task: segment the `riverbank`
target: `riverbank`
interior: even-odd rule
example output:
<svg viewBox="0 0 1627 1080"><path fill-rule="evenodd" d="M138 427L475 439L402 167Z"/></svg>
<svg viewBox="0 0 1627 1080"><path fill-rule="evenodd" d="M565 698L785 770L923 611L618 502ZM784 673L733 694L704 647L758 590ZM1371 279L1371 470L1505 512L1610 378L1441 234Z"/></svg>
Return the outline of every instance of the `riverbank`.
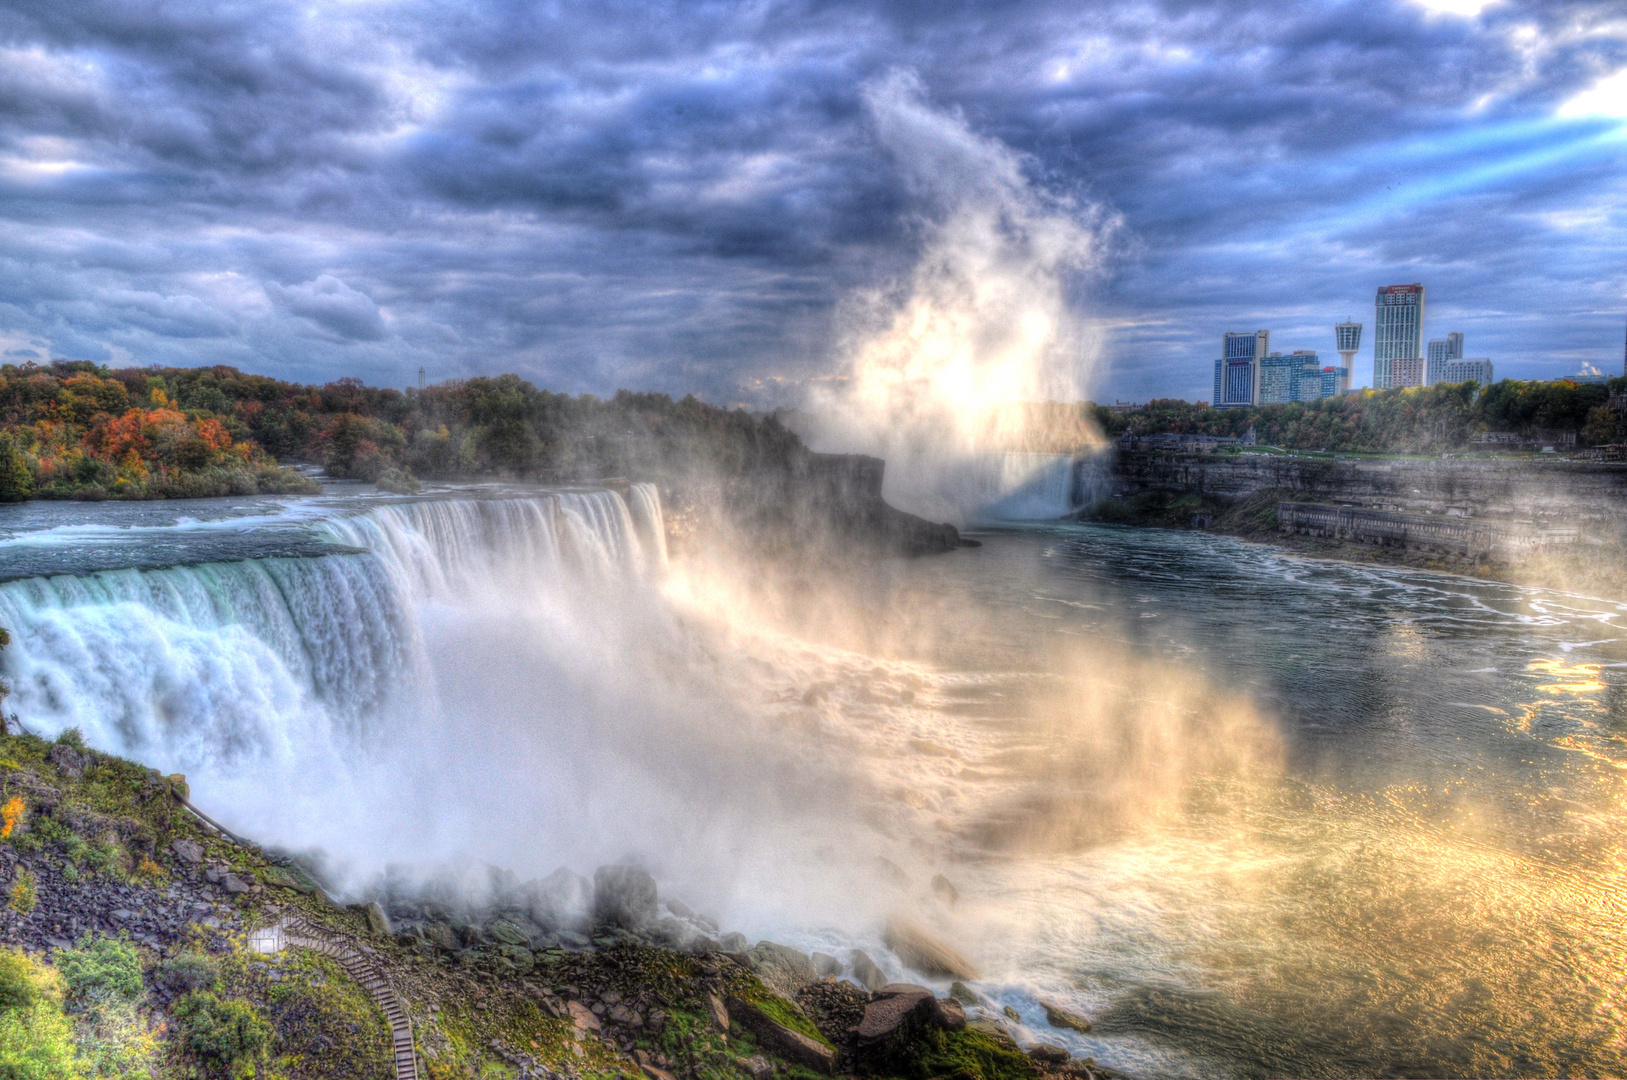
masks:
<svg viewBox="0 0 1627 1080"><path fill-rule="evenodd" d="M261 1075L289 1078L504 1077L579 1080L752 1080L834 1074L919 1080L948 1075L974 1080L1092 1080L1107 1073L1047 1043L1021 1049L973 987L958 983L951 999L910 984L881 984L879 970L861 952L844 961L725 933L675 900L658 898L654 881L636 867L601 867L592 884L567 872L479 903L432 890L349 907L330 900L309 868L219 833L187 808L185 781L87 748L72 731L52 744L30 735L0 735L0 895L0 1069L25 1059L44 1063L51 1076L187 1078ZM913 927L892 930L898 954L932 976L973 976L954 952ZM1087 1022L1062 1012L1051 1023L1070 1027ZM846 967L868 986L836 977ZM405 1037L414 1055L394 1052Z"/></svg>

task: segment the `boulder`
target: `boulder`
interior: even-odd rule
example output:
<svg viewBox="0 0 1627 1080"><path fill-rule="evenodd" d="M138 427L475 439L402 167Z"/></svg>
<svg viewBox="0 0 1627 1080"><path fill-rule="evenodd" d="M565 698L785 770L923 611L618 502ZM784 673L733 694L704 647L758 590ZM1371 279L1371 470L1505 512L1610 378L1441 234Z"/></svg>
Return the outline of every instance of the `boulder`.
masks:
<svg viewBox="0 0 1627 1080"><path fill-rule="evenodd" d="M584 935L570 930L560 930L557 935L560 941L565 944L579 949L588 947L591 943L590 939Z"/></svg>
<svg viewBox="0 0 1627 1080"><path fill-rule="evenodd" d="M75 779L82 779L87 758L69 745L59 743L52 746L48 755L50 761L63 776Z"/></svg>
<svg viewBox="0 0 1627 1080"><path fill-rule="evenodd" d="M853 950L850 959L856 980L868 990L875 991L887 984L888 980L877 964L862 950Z"/></svg>
<svg viewBox="0 0 1627 1080"><path fill-rule="evenodd" d="M186 864L195 865L201 862L204 854L202 846L195 841L183 839L172 841L171 850L180 861ZM270 880L269 870L280 868L272 867L268 868L267 879Z"/></svg>
<svg viewBox="0 0 1627 1080"><path fill-rule="evenodd" d="M498 947L499 955L509 962L518 973L523 974L530 972L534 966L535 962L534 954L528 949L523 946L503 944Z"/></svg>
<svg viewBox="0 0 1627 1080"><path fill-rule="evenodd" d="M746 954L748 962L752 969L765 984L786 998L792 998L805 987L820 977L809 956L795 949L763 940Z"/></svg>
<svg viewBox="0 0 1627 1080"><path fill-rule="evenodd" d="M774 1067L768 1059L760 1055L753 1056L741 1059L738 1063L753 1080L770 1080L774 1074Z"/></svg>
<svg viewBox="0 0 1627 1080"><path fill-rule="evenodd" d="M896 918L887 923L884 939L889 948L908 966L924 974L976 980L979 976L977 970L962 956L915 924Z"/></svg>
<svg viewBox="0 0 1627 1080"><path fill-rule="evenodd" d="M960 1031L966 1027L967 1021L965 1012L960 1003L952 998L934 1000L934 1018L940 1027L949 1031Z"/></svg>
<svg viewBox="0 0 1627 1080"><path fill-rule="evenodd" d="M1081 1033L1088 1033L1092 1028L1091 1022L1082 1016L1056 1006L1042 1000L1040 1003L1044 1009L1049 1023L1054 1027L1074 1030Z"/></svg>
<svg viewBox="0 0 1627 1080"><path fill-rule="evenodd" d="M714 1027L720 1032L727 1034L730 1029L730 1017L724 1002L717 994L707 994L705 998L707 1013Z"/></svg>
<svg viewBox="0 0 1627 1080"><path fill-rule="evenodd" d="M594 874L593 913L595 922L634 931L653 921L657 913L657 891L654 879L648 872L638 867L625 865L599 867Z"/></svg>
<svg viewBox="0 0 1627 1080"><path fill-rule="evenodd" d="M448 952L455 952L461 947L461 943L454 929L447 923L436 921L430 921L425 924L422 930L422 937L436 947Z"/></svg>
<svg viewBox="0 0 1627 1080"><path fill-rule="evenodd" d="M382 906L376 901L370 901L365 908L365 914L370 932L376 937L387 938L391 936L391 927L390 922Z"/></svg>
<svg viewBox="0 0 1627 1080"><path fill-rule="evenodd" d="M724 952L744 954L749 949L749 942L744 935L737 932L729 932L719 936L718 940Z"/></svg>
<svg viewBox="0 0 1627 1080"><path fill-rule="evenodd" d="M1071 1055L1065 1048L1051 1044L1043 1043L1037 1043L1026 1051L1031 1060L1048 1064L1065 1064L1071 1060Z"/></svg>
<svg viewBox="0 0 1627 1080"><path fill-rule="evenodd" d="M831 1074L835 1067L836 1050L826 1042L784 1025L759 1004L736 997L729 997L727 1007L731 1026L739 1026L750 1032L764 1049L813 1071ZM788 999L775 1002L778 1009L801 1015L801 1009Z"/></svg>
<svg viewBox="0 0 1627 1080"><path fill-rule="evenodd" d="M1004 1024L997 1020L989 1018L968 1019L966 1025L967 1029L987 1036L1006 1049L1015 1050L1020 1049L1010 1035Z"/></svg>
<svg viewBox="0 0 1627 1080"><path fill-rule="evenodd" d="M875 991L875 997L866 1007L855 1033L855 1059L862 1071L885 1072L906 1053L907 1047L935 1022L934 996L928 988L909 984L889 984Z"/></svg>
<svg viewBox="0 0 1627 1080"><path fill-rule="evenodd" d="M843 967L841 961L831 955L820 952L813 952L810 958L817 974L822 977L839 975Z"/></svg>
<svg viewBox="0 0 1627 1080"><path fill-rule="evenodd" d="M235 873L227 872L220 877L219 886L228 894L235 895L246 893L250 890L250 885Z"/></svg>
<svg viewBox="0 0 1627 1080"><path fill-rule="evenodd" d="M494 919L486 925L485 930L498 944L506 946L526 946L531 938L526 932L512 922L504 919Z"/></svg>
<svg viewBox="0 0 1627 1080"><path fill-rule="evenodd" d="M579 1032L591 1032L596 1033L600 1031L602 1026L598 1017L594 1015L590 1009L579 1001L569 1001L566 1006L573 1024Z"/></svg>
<svg viewBox="0 0 1627 1080"><path fill-rule="evenodd" d="M931 887L935 895L947 905L952 908L958 903L959 893L956 887L940 872L931 879Z"/></svg>
<svg viewBox="0 0 1627 1080"><path fill-rule="evenodd" d="M669 899L666 903L667 908L672 915L678 918L689 920L693 919L695 915L694 911L686 905L680 901L675 899Z"/></svg>
<svg viewBox="0 0 1627 1080"><path fill-rule="evenodd" d="M950 997L964 1005L975 1006L980 1004L980 998L962 982L956 981L952 983L949 993Z"/></svg>

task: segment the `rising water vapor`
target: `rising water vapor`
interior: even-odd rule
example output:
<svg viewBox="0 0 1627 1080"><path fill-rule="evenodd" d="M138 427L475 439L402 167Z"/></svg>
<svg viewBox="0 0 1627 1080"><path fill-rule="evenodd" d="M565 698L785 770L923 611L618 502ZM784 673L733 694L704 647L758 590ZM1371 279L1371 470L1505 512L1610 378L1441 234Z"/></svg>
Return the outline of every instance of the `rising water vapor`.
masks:
<svg viewBox="0 0 1627 1080"><path fill-rule="evenodd" d="M838 448L873 453L888 460L887 497L911 511L965 521L981 506L982 494L965 491L989 470L977 459L1006 451L1085 446L1093 434L1072 418L1063 432L1034 405L1078 400L1088 380L1097 345L1069 297L1070 284L1099 269L1112 220L1101 206L1049 192L1030 180L1023 156L998 141L973 131L963 116L932 107L917 76L896 71L868 87L864 96L877 139L897 163L915 205L921 252L912 270L899 279L852 296L841 310L843 377L812 402L824 425L816 441Z"/></svg>

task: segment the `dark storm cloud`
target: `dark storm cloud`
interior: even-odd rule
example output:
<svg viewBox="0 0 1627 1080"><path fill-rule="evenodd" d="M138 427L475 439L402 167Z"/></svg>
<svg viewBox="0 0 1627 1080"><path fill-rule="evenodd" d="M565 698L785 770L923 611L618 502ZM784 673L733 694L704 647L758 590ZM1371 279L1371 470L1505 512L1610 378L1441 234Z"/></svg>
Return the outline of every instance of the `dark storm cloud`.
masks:
<svg viewBox="0 0 1627 1080"><path fill-rule="evenodd" d="M98 0L0 4L0 346L11 355L74 355L121 363L228 363L305 380L352 375L400 385L423 364L435 378L514 368L552 388L603 391L626 385L763 401L830 367L835 305L853 290L901 274L921 241L908 173L879 143L863 104L863 87L898 67L915 71L933 103L1023 153L1032 182L1083 207L1103 203L1122 220L1106 271L1077 283L1078 304L1104 327L1098 396L1207 393L1207 364L1222 330L1269 326L1282 346L1330 348L1330 323L1368 307L1376 284L1423 279L1430 288L1430 333L1460 328L1508 374L1556 374L1617 356L1626 283L1622 119L1555 118L1560 105L1627 65L1627 31L1614 4L1499 4L1466 19L1402 3L506 3L196 4Z"/></svg>

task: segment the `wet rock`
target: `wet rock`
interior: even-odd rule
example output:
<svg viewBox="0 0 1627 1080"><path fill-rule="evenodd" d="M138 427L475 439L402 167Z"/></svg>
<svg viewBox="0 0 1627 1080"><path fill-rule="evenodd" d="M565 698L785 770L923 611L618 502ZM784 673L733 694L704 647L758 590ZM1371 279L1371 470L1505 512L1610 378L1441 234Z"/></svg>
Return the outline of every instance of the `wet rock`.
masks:
<svg viewBox="0 0 1627 1080"><path fill-rule="evenodd" d="M947 999L938 999L934 998L934 1019L939 1026L949 1031L959 1031L965 1028L967 1021L966 1014L960 1003L951 998Z"/></svg>
<svg viewBox="0 0 1627 1080"><path fill-rule="evenodd" d="M773 1065L768 1059L760 1055L754 1055L747 1058L741 1059L739 1063L742 1069L754 1080L770 1080L774 1073Z"/></svg>
<svg viewBox="0 0 1627 1080"><path fill-rule="evenodd" d="M900 890L908 890L911 884L911 880L906 872L895 863L884 857L877 856L874 860L874 865L880 878L888 884Z"/></svg>
<svg viewBox="0 0 1627 1080"><path fill-rule="evenodd" d="M980 998L962 982L956 981L952 983L949 993L950 997L964 1005L975 1006L980 1004Z"/></svg>
<svg viewBox="0 0 1627 1080"><path fill-rule="evenodd" d="M749 947L749 942L744 935L737 932L729 932L719 936L718 940L724 952L745 954Z"/></svg>
<svg viewBox="0 0 1627 1080"><path fill-rule="evenodd" d="M1002 1011L1005 1016L1014 1022L1018 1023L1022 1022L1020 1014L1011 1006L1007 1005L1002 1007Z"/></svg>
<svg viewBox="0 0 1627 1080"><path fill-rule="evenodd" d="M448 952L457 951L461 945L458 936L451 926L443 922L429 922L424 925L422 932L423 938L438 948Z"/></svg>
<svg viewBox="0 0 1627 1080"><path fill-rule="evenodd" d="M560 930L557 935L561 942L577 948L585 948L591 944L590 939L585 935L569 930Z"/></svg>
<svg viewBox="0 0 1627 1080"><path fill-rule="evenodd" d="M976 979L980 976L972 964L945 943L937 939L920 927L907 921L894 918L887 923L885 934L886 945L909 967L928 975L947 976L963 979Z"/></svg>
<svg viewBox="0 0 1627 1080"><path fill-rule="evenodd" d="M493 939L501 945L512 946L525 946L529 939L528 935L512 922L502 919L496 919L486 925L485 930Z"/></svg>
<svg viewBox="0 0 1627 1080"><path fill-rule="evenodd" d="M666 903L667 908L672 915L684 919L693 919L695 914L694 911L680 901L673 899L669 899Z"/></svg>
<svg viewBox="0 0 1627 1080"><path fill-rule="evenodd" d="M598 867L594 874L593 912L595 920L600 923L630 930L635 930L654 921L657 913L657 890L653 877L641 868L624 865Z"/></svg>
<svg viewBox="0 0 1627 1080"><path fill-rule="evenodd" d="M832 1073L837 1055L834 1047L783 1025L756 1004L739 998L732 997L726 1002L731 1025L737 1025L751 1032L761 1046L768 1051L812 1070L825 1073ZM801 1012L794 1002L787 1000L782 1003L786 1009Z"/></svg>
<svg viewBox="0 0 1627 1080"><path fill-rule="evenodd" d="M389 920L382 906L377 901L371 901L365 907L365 914L370 932L376 937L387 938L391 936L391 928Z"/></svg>
<svg viewBox="0 0 1627 1080"><path fill-rule="evenodd" d="M528 973L533 969L535 962L534 954L524 946L503 944L498 947L499 955L509 963L520 974Z"/></svg>
<svg viewBox="0 0 1627 1080"><path fill-rule="evenodd" d="M260 874L266 883L274 886L309 895L317 893L316 882L296 866L281 866L273 865L265 868Z"/></svg>
<svg viewBox="0 0 1627 1080"><path fill-rule="evenodd" d="M201 862L203 858L203 850L201 845L194 841L183 839L178 839L171 843L171 850L181 862L190 865L195 865ZM272 867L273 870L278 868Z"/></svg>
<svg viewBox="0 0 1627 1080"><path fill-rule="evenodd" d="M927 1028L935 1023L935 998L928 988L910 984L888 984L875 992L876 996L866 1007L856 1032L855 1059L863 1071L886 1071Z"/></svg>
<svg viewBox="0 0 1627 1080"><path fill-rule="evenodd" d="M875 991L888 983L887 978L876 963L863 950L853 950L850 959L856 980L868 990Z"/></svg>
<svg viewBox="0 0 1627 1080"><path fill-rule="evenodd" d="M589 1008L578 1001L569 1001L566 1006L573 1024L579 1031L597 1033L602 1030L602 1025L599 1019Z"/></svg>
<svg viewBox="0 0 1627 1080"><path fill-rule="evenodd" d="M243 894L250 890L250 885L234 873L228 872L220 876L219 884L224 891L231 895Z"/></svg>
<svg viewBox="0 0 1627 1080"><path fill-rule="evenodd" d="M810 957L814 968L817 974L822 977L840 975L843 967L840 960L833 956L819 952L813 952Z"/></svg>
<svg viewBox="0 0 1627 1080"><path fill-rule="evenodd" d="M705 1000L706 1009L713 1026L720 1032L727 1034L730 1030L730 1016L723 1000L717 994L707 994Z"/></svg>
<svg viewBox="0 0 1627 1080"><path fill-rule="evenodd" d="M87 757L68 745L59 743L51 747L48 756L50 761L63 776L75 779L80 779L88 762Z"/></svg>
<svg viewBox="0 0 1627 1080"><path fill-rule="evenodd" d="M1065 1048L1051 1044L1043 1043L1038 1043L1026 1050L1028 1055L1034 1061L1049 1064L1065 1064L1071 1060L1071 1056Z"/></svg>
<svg viewBox="0 0 1627 1080"><path fill-rule="evenodd" d="M871 1001L871 994L851 982L843 981L820 981L805 988L796 998L797 1004L826 1038L840 1047L851 1043L852 1033L861 1023L865 1009Z"/></svg>
<svg viewBox="0 0 1627 1080"><path fill-rule="evenodd" d="M966 1024L967 1030L974 1031L989 1037L1005 1048L1013 1050L1019 1049L1015 1041L1010 1035L1004 1024L991 1018L968 1019Z"/></svg>
<svg viewBox="0 0 1627 1080"><path fill-rule="evenodd" d="M1040 1004L1044 1009L1049 1023L1054 1027L1074 1030L1081 1033L1087 1033L1093 1028L1090 1021L1084 1017L1041 1000Z"/></svg>
<svg viewBox="0 0 1627 1080"><path fill-rule="evenodd" d="M958 890L943 874L939 873L934 876L931 881L931 887L935 895L947 905L952 908L957 904L960 897Z"/></svg>
<svg viewBox="0 0 1627 1080"><path fill-rule="evenodd" d="M788 999L793 997L806 986L818 979L819 975L809 957L798 950L771 942L765 941L759 943L746 954L751 968L765 984Z"/></svg>

